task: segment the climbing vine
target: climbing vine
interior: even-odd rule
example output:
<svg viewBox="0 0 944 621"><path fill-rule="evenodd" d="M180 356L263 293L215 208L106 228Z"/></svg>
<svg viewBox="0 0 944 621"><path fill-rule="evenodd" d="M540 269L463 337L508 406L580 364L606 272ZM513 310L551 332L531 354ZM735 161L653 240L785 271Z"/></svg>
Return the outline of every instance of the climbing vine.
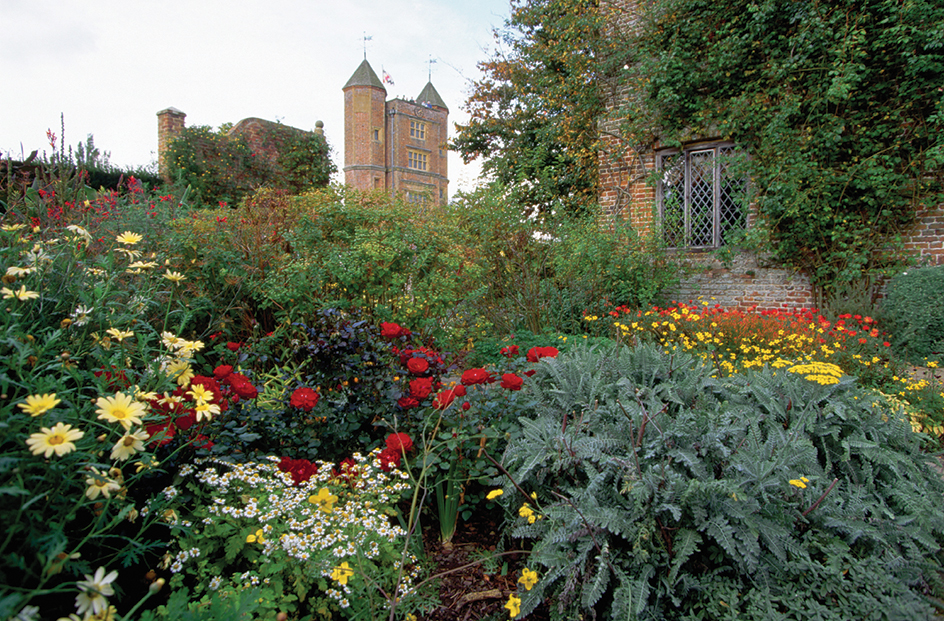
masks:
<svg viewBox="0 0 944 621"><path fill-rule="evenodd" d="M629 144L648 146L678 146L697 137L732 139L748 154L738 164L751 181L751 201L758 215L751 241L765 244L779 262L804 270L824 293L879 273L900 261L901 234L913 223L918 207L941 201L944 113L944 6L940 2L920 0L659 0L637 5L639 34L619 36L627 61L621 72L629 93L622 115Z"/></svg>

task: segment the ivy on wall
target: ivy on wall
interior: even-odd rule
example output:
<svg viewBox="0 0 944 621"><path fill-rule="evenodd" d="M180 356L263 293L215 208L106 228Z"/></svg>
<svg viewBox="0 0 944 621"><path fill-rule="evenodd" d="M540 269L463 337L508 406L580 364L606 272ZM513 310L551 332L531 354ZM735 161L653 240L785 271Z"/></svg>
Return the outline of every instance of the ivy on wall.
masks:
<svg viewBox="0 0 944 621"><path fill-rule="evenodd" d="M167 155L168 171L171 177L189 185L195 194L197 200L207 204L225 203L234 205L258 188L265 186L300 193L314 188L327 186L336 168L330 158L330 148L322 135L299 131L286 127L275 127L265 141L278 149L274 162L263 153L254 152L244 135L228 135L226 125L215 131L207 126L192 126L184 129L169 146Z"/></svg>
<svg viewBox="0 0 944 621"><path fill-rule="evenodd" d="M944 4L922 0L659 0L638 5L641 34L621 37L627 62L621 73L629 92L621 117L626 120L624 132L634 146L677 146L696 137L731 139L746 151L738 166L751 178L752 201L760 218L748 241L763 245L780 263L802 269L822 292L833 291L868 276L874 276L900 261L900 235L913 221L918 207L941 201L944 122Z"/></svg>

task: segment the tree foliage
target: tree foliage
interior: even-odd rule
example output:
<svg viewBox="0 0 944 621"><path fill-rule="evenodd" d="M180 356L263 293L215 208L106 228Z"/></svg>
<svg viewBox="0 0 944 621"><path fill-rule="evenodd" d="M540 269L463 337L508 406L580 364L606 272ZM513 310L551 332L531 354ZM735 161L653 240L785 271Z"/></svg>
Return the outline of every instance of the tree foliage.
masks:
<svg viewBox="0 0 944 621"><path fill-rule="evenodd" d="M603 108L603 100L595 78L602 69L603 48L615 44L601 35L604 22L597 0L512 0L511 13L503 28L494 33L501 46L492 58L479 64L486 77L475 83L466 107L471 116L469 123L460 127L454 146L467 162L480 157L484 159L484 171L512 190L515 199L530 212L549 212L557 209L578 212L597 199L596 121Z"/></svg>
<svg viewBox="0 0 944 621"><path fill-rule="evenodd" d="M776 260L805 270L816 285L827 290L875 273L895 262L895 241L913 221L918 206L940 200L941 185L944 55L944 5L930 0L798 0L660 0L639 5L642 35L621 37L630 69L624 72L634 105L620 113L627 121L626 134L633 145L678 145L695 137L731 139L748 151L742 167L752 180L753 201L770 242Z"/></svg>

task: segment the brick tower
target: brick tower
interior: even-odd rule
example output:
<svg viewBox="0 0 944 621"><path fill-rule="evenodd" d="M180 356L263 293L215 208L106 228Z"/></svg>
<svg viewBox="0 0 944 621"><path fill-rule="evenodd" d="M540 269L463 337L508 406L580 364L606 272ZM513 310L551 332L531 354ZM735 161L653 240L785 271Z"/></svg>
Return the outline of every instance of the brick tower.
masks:
<svg viewBox="0 0 944 621"><path fill-rule="evenodd" d="M417 203L428 202L445 203L448 199L447 143L448 139L448 108L430 81L415 100L394 99L386 102L386 89L365 58L343 88L345 103L345 152L344 171L346 184L362 190L385 190L391 195L401 195L409 201Z"/></svg>

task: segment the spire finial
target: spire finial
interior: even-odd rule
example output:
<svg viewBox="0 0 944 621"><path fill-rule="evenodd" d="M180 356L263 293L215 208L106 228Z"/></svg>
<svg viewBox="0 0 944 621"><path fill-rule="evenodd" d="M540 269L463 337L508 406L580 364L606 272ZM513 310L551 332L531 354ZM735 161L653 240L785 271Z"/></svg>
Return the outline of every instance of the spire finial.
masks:
<svg viewBox="0 0 944 621"><path fill-rule="evenodd" d="M428 82L431 82L431 65L437 63L437 59L432 59L431 55L429 55L428 66Z"/></svg>
<svg viewBox="0 0 944 621"><path fill-rule="evenodd" d="M364 31L363 36L363 49L364 59L366 62L366 45L367 41L372 40L372 36L370 36L366 35L366 31Z"/></svg>

